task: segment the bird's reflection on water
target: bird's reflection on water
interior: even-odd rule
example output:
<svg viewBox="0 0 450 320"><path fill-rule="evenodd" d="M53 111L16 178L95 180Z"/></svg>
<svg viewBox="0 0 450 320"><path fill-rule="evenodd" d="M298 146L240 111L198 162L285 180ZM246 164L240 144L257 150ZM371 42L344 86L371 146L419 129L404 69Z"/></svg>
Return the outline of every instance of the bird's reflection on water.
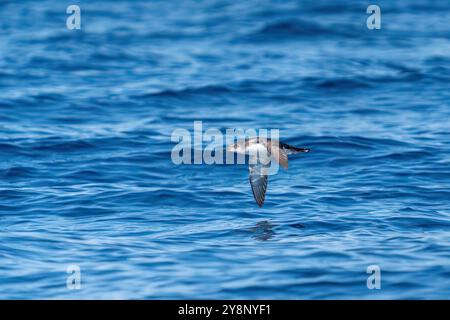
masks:
<svg viewBox="0 0 450 320"><path fill-rule="evenodd" d="M274 230L273 232L273 227L276 226L269 221L266 220L256 223L255 227L254 227L250 229L254 234L252 238L256 240L265 241L271 239L275 234Z"/></svg>
<svg viewBox="0 0 450 320"><path fill-rule="evenodd" d="M256 240L265 241L270 239L274 237L276 234L274 230L279 225L275 224L271 223L273 222L266 220L261 221L257 222L255 226L248 229L252 234L252 238ZM288 225L289 227L297 229L301 229L305 228L305 225L300 223L294 223Z"/></svg>

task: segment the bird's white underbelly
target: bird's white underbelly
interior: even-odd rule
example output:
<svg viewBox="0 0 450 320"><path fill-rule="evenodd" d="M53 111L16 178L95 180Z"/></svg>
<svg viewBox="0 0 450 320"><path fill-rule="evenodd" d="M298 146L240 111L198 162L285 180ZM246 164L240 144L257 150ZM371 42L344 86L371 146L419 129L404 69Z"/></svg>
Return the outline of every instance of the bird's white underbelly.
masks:
<svg viewBox="0 0 450 320"><path fill-rule="evenodd" d="M259 143L255 143L247 147L247 154L251 157L255 157L259 159L261 161L266 162L270 161L270 155L265 145Z"/></svg>
<svg viewBox="0 0 450 320"><path fill-rule="evenodd" d="M255 144L257 143L253 144L251 144L251 145L247 147L247 153L252 154L250 153L257 154L258 152L261 153L266 152L267 154L267 149L265 145L259 143Z"/></svg>

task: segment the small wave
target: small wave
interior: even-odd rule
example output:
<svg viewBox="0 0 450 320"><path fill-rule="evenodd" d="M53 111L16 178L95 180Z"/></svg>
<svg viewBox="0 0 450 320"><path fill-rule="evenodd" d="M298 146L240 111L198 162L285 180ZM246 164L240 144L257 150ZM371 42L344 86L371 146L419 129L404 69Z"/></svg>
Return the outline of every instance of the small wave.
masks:
<svg viewBox="0 0 450 320"><path fill-rule="evenodd" d="M418 150L414 150L416 151L395 152L380 156L377 156L370 159L375 160L384 160L388 159L395 160L399 160L403 161L410 160L415 160L427 157L433 156L433 152Z"/></svg>
<svg viewBox="0 0 450 320"><path fill-rule="evenodd" d="M224 85L204 85L206 86L194 87L189 87L177 90L171 89L167 89L150 93L146 93L141 95L134 96L134 98L150 98L154 97L165 98L183 98L191 96L206 95L214 95L227 94L233 92L230 88Z"/></svg>
<svg viewBox="0 0 450 320"><path fill-rule="evenodd" d="M365 88L372 86L367 82L362 79L354 78L335 78L333 79L319 79L311 80L311 83L317 88L331 90L339 89L340 90L350 89Z"/></svg>
<svg viewBox="0 0 450 320"><path fill-rule="evenodd" d="M70 141L60 141L50 142L46 141L43 143L33 147L32 149L36 151L44 151L63 152L67 152L86 151L89 149L94 149L95 147L94 145L86 141L80 140L74 140Z"/></svg>
<svg viewBox="0 0 450 320"><path fill-rule="evenodd" d="M10 143L0 143L0 152L5 153L20 153L22 152L22 148L17 145L14 145Z"/></svg>
<svg viewBox="0 0 450 320"><path fill-rule="evenodd" d="M30 167L18 166L14 166L7 169L1 170L0 171L0 175L1 177L6 179L13 178L24 178L33 176L34 170L34 168Z"/></svg>
<svg viewBox="0 0 450 320"><path fill-rule="evenodd" d="M392 139L372 138L357 136L305 136L300 139L298 138L293 138L292 144L304 144L306 140L314 151L318 151L321 149L337 149L342 150L349 149L372 150L386 149L392 147L400 147L398 146L406 147L411 145L407 143Z"/></svg>
<svg viewBox="0 0 450 320"><path fill-rule="evenodd" d="M329 25L325 26L316 22L315 22L293 18L288 18L266 23L256 30L244 36L241 40L250 42L254 41L259 42L273 42L291 40L297 40L327 36L327 37L334 36L352 37L356 34L352 27L344 26L337 26Z"/></svg>
<svg viewBox="0 0 450 320"><path fill-rule="evenodd" d="M274 36L272 35L281 36L286 36L309 35L313 35L315 36L319 34L327 33L329 30L316 23L310 21L295 19L286 19L278 21L275 22L267 23L254 34L256 36Z"/></svg>

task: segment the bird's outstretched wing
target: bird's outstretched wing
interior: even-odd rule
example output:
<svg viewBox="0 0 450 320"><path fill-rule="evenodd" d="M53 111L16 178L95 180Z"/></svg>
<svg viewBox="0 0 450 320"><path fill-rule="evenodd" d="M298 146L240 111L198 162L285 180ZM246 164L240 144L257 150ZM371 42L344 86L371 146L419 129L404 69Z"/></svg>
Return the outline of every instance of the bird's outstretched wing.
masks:
<svg viewBox="0 0 450 320"><path fill-rule="evenodd" d="M263 203L264 203L268 180L267 170L269 166L259 163L253 164L249 163L249 179L254 197L259 207L262 207Z"/></svg>

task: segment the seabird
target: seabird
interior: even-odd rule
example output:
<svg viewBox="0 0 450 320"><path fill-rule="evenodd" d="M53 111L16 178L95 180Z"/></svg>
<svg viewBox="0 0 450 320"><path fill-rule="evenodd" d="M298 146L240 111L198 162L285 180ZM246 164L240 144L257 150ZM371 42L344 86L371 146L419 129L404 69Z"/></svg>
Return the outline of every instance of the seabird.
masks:
<svg viewBox="0 0 450 320"><path fill-rule="evenodd" d="M260 137L252 138L240 140L235 143L228 146L227 151L239 154L248 155L249 157L249 180L255 200L259 207L263 205L267 188L268 178L268 169L270 168L272 159L276 160L284 169L288 169L288 155L303 152L309 152L310 148L298 148L276 140L273 140Z"/></svg>

